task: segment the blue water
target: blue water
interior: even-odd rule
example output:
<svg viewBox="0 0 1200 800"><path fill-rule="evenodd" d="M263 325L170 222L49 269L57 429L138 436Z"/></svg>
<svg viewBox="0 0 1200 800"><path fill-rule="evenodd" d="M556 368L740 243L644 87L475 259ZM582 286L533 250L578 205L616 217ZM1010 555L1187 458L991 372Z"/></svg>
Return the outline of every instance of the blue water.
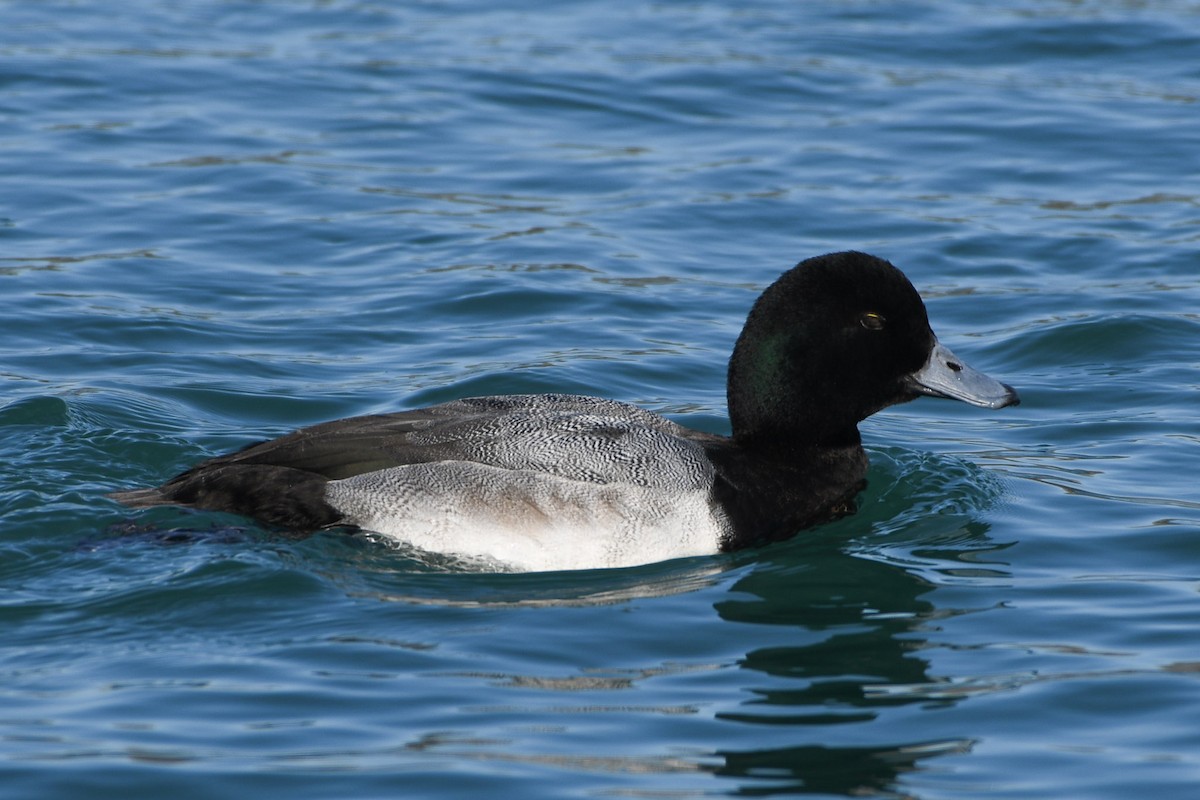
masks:
<svg viewBox="0 0 1200 800"><path fill-rule="evenodd" d="M3 798L656 797L794 794L835 798L1194 798L1200 790L1200 421L1200 7L1190 2L627 2L86 2L5 0L0 3L0 790ZM859 514L761 550L609 571L497 576L340 533L293 540L226 514L123 510L106 492L158 482L199 459L312 422L486 393L571 391L636 402L694 427L725 432L724 365L751 301L776 275L803 257L851 247L892 259L923 292L940 338L972 364L1020 388L1023 405L995 413L928 399L885 411L862 426L873 464Z"/></svg>

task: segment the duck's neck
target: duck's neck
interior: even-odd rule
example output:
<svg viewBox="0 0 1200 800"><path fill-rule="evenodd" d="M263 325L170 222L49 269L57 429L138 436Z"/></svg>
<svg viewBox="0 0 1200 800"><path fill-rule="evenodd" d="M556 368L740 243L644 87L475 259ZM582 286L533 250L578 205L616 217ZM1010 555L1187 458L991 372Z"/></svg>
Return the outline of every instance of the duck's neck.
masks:
<svg viewBox="0 0 1200 800"><path fill-rule="evenodd" d="M857 427L851 426L844 429L833 431L805 429L799 431L787 429L754 429L747 432L734 429L730 440L741 450L754 453L759 459L781 462L792 461L809 453L847 448L860 448L862 440Z"/></svg>
<svg viewBox="0 0 1200 800"><path fill-rule="evenodd" d="M862 490L867 469L867 457L860 444L844 447L801 445L789 449L784 444L751 442L749 446L740 445L735 439L708 445L706 449L717 473L713 492L734 523L723 549L730 550L790 537L800 530L854 511L854 497Z"/></svg>
<svg viewBox="0 0 1200 800"><path fill-rule="evenodd" d="M807 448L857 446L861 441L857 428L858 417L830 381L822 378L821 369L808 370L806 380L790 363L781 340L761 340L743 335L738 342L729 366L727 384L727 399L733 437L740 445L764 452L789 452Z"/></svg>

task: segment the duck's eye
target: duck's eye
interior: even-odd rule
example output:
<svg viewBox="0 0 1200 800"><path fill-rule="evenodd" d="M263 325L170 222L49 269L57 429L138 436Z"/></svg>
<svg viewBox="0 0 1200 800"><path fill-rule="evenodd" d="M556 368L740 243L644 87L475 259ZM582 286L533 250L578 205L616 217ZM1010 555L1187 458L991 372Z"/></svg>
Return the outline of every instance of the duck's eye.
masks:
<svg viewBox="0 0 1200 800"><path fill-rule="evenodd" d="M863 328L873 331L878 331L883 329L885 325L885 319L881 314L874 312L865 312L860 317L859 321Z"/></svg>

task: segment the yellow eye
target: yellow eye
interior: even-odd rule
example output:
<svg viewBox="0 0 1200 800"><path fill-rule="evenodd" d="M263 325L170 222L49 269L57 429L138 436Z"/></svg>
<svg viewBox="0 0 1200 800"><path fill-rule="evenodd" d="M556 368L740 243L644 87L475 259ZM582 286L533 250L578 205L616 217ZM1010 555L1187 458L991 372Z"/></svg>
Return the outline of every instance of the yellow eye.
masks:
<svg viewBox="0 0 1200 800"><path fill-rule="evenodd" d="M882 330L885 325L885 319L882 315L875 312L865 312L860 317L859 322L865 329L875 331Z"/></svg>

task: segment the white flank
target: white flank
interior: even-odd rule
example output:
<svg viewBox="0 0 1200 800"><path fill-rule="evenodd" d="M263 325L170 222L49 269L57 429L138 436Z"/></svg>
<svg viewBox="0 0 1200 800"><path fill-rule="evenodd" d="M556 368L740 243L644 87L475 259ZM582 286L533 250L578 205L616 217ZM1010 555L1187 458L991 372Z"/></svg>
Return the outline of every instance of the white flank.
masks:
<svg viewBox="0 0 1200 800"><path fill-rule="evenodd" d="M603 484L569 479L529 470L510 470L469 462L456 461L405 465L328 483L326 501L343 513L347 522L431 552L498 561L520 571L540 571L624 567L683 557L716 553L729 522L709 501L708 491L654 488L624 483Z"/></svg>

